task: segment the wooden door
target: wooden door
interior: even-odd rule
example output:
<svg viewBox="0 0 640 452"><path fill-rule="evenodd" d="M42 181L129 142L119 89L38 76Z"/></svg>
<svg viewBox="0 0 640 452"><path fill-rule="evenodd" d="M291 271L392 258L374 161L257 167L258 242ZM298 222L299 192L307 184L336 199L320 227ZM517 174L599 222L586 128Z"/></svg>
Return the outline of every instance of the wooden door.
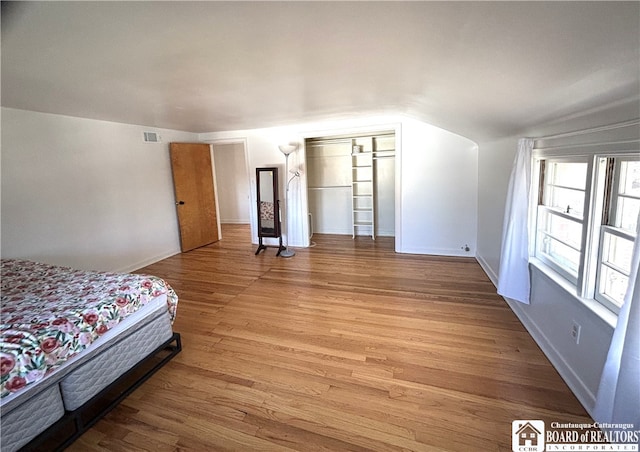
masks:
<svg viewBox="0 0 640 452"><path fill-rule="evenodd" d="M180 232L181 250L184 252L215 242L219 240L218 223L215 200L214 182L212 168L210 145L199 143L170 143L170 150L177 214Z"/></svg>

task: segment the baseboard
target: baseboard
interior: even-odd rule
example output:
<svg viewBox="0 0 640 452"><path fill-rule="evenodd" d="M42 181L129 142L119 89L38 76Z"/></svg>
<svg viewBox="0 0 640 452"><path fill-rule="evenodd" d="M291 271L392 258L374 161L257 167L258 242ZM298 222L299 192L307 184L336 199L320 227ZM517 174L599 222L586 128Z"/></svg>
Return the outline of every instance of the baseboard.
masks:
<svg viewBox="0 0 640 452"><path fill-rule="evenodd" d="M397 252L406 254L429 255L443 256L462 257L475 257L472 253L466 252L462 249L454 248L404 248L397 250Z"/></svg>
<svg viewBox="0 0 640 452"><path fill-rule="evenodd" d="M178 248L173 250L169 250L164 253L155 256L121 268L114 270L115 272L126 273L132 272L140 269L164 259L180 253L181 252Z"/></svg>
<svg viewBox="0 0 640 452"><path fill-rule="evenodd" d="M481 255L476 255L476 259L488 277L496 288L497 288L498 282L498 276L488 263Z"/></svg>
<svg viewBox="0 0 640 452"><path fill-rule="evenodd" d="M332 230L318 231L314 231L314 234L324 234L339 235L343 235L352 236L354 232L350 229L346 230L341 229L339 230ZM380 230L376 232L376 237L395 237L395 232L392 230ZM360 236L370 236L370 234L364 231L358 231Z"/></svg>
<svg viewBox="0 0 640 452"><path fill-rule="evenodd" d="M543 352L579 401L589 414L593 417L593 408L595 405L595 396L581 379L579 375L575 373L571 367L548 339L544 333L535 322L532 321L522 309L522 304L516 301L508 299L503 297L508 305Z"/></svg>
<svg viewBox="0 0 640 452"><path fill-rule="evenodd" d="M319 230L314 230L313 233L316 234L321 234L342 235L347 235L351 236L354 232L350 229L344 229L338 228L340 229L326 229L321 231Z"/></svg>

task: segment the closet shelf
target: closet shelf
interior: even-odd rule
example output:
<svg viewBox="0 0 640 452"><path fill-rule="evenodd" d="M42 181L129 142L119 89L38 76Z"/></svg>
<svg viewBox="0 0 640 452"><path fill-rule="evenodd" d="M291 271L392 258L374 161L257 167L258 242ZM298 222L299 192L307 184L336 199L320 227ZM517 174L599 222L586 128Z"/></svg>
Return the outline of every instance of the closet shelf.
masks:
<svg viewBox="0 0 640 452"><path fill-rule="evenodd" d="M344 189L351 188L351 186L349 185L335 185L331 186L316 186L308 187L309 190L316 190L335 189Z"/></svg>

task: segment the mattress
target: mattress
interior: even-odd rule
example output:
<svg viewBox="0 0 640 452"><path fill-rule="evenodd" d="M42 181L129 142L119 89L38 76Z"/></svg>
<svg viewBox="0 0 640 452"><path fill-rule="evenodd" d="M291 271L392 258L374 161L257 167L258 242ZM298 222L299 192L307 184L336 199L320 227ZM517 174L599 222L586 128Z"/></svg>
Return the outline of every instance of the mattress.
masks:
<svg viewBox="0 0 640 452"><path fill-rule="evenodd" d="M177 305L177 295L162 279L152 276L122 273L92 272L15 259L3 259L1 264L2 278L0 282L2 309L0 316L0 397L2 401L24 391L49 375L96 342L154 299L163 295L170 317L174 318Z"/></svg>
<svg viewBox="0 0 640 452"><path fill-rule="evenodd" d="M60 381L75 369L80 366L82 361L88 361L129 334L132 329L138 328L159 316L166 316L170 320L167 310L166 294L162 294L134 313L126 318L113 328L93 342L92 346L83 350L58 367L45 378L30 385L22 391L10 394L0 400L0 407L2 411L2 420L4 425L5 414L24 401L50 386L54 382Z"/></svg>

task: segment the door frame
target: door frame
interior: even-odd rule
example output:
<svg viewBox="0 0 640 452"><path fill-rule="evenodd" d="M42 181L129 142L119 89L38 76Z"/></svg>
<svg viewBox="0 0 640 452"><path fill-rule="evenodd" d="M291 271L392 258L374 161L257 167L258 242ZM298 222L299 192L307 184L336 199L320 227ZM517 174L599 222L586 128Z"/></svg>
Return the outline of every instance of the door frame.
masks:
<svg viewBox="0 0 640 452"><path fill-rule="evenodd" d="M252 197L251 175L247 142L247 137L239 137L237 138L213 139L203 140L203 142L210 145L211 155L214 174L215 176L215 162L213 150L213 145L236 144L241 144L243 148L245 167L245 171L249 185L243 189L246 189L249 202L249 217L251 228L252 239L258 235L254 225L257 221L256 213L253 208ZM219 209L218 194L218 188L216 184L215 188L216 190L216 208ZM218 224L220 230L220 221ZM218 212L217 211L219 217L219 210ZM220 237L222 238L221 232Z"/></svg>

